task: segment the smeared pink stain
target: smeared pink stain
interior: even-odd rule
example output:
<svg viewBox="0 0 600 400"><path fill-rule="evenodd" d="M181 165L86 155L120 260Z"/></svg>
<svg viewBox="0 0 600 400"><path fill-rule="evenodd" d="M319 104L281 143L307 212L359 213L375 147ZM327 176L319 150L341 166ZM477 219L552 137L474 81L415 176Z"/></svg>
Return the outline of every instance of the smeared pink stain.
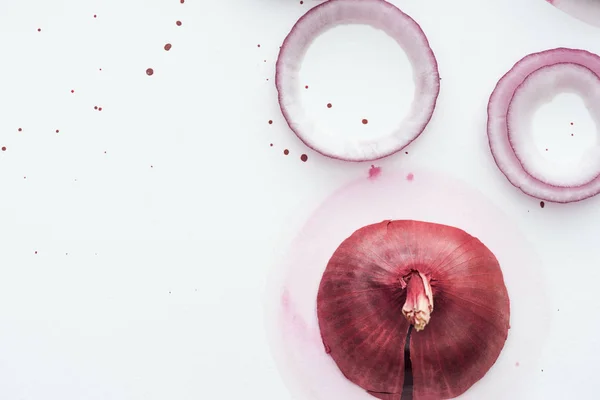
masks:
<svg viewBox="0 0 600 400"><path fill-rule="evenodd" d="M407 180L409 181L413 181L414 179L414 175L413 173L409 173L406 177Z"/></svg>
<svg viewBox="0 0 600 400"><path fill-rule="evenodd" d="M519 367L520 365L519 361L518 363L517 361L515 364L516 367Z"/></svg>
<svg viewBox="0 0 600 400"><path fill-rule="evenodd" d="M368 172L369 172L369 179L376 179L381 173L381 167L376 167L373 165L371 165L371 167Z"/></svg>
<svg viewBox="0 0 600 400"><path fill-rule="evenodd" d="M322 343L320 333L316 332L310 332L308 325L304 319L298 313L294 305L289 292L287 288L284 288L281 296L281 309L285 326L289 328L291 332L290 332L307 341L313 342Z"/></svg>

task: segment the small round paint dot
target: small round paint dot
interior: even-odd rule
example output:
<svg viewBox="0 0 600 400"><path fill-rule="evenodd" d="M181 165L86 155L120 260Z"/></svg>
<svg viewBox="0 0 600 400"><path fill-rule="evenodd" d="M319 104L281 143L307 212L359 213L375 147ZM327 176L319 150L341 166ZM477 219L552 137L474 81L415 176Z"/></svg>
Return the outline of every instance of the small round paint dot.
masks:
<svg viewBox="0 0 600 400"><path fill-rule="evenodd" d="M94 109L97 110L98 108L98 106L94 106Z"/></svg>
<svg viewBox="0 0 600 400"><path fill-rule="evenodd" d="M327 108L332 108L332 104L330 103L328 103L327 106Z"/></svg>
<svg viewBox="0 0 600 400"><path fill-rule="evenodd" d="M99 106L98 111L102 111L102 107L100 107Z"/></svg>
<svg viewBox="0 0 600 400"><path fill-rule="evenodd" d="M571 127L573 125L575 124L572 122L570 122Z"/></svg>
<svg viewBox="0 0 600 400"><path fill-rule="evenodd" d="M180 3L183 4L184 4L185 0L180 0Z"/></svg>
<svg viewBox="0 0 600 400"><path fill-rule="evenodd" d="M408 152L406 150L405 154L408 155Z"/></svg>
<svg viewBox="0 0 600 400"><path fill-rule="evenodd" d="M72 90L71 89L71 93L74 93L76 91Z"/></svg>
<svg viewBox="0 0 600 400"><path fill-rule="evenodd" d="M102 71L102 68L99 68L99 71Z"/></svg>
<svg viewBox="0 0 600 400"><path fill-rule="evenodd" d="M179 26L183 25L182 24L182 22L180 21L176 21L176 25Z"/></svg>
<svg viewBox="0 0 600 400"><path fill-rule="evenodd" d="M21 132L22 130L22 128L18 128L18 131Z"/></svg>
<svg viewBox="0 0 600 400"><path fill-rule="evenodd" d="M146 71L146 74L149 76L153 75L154 71L152 68L148 68Z"/></svg>
<svg viewBox="0 0 600 400"><path fill-rule="evenodd" d="M259 44L257 44L257 47L260 48L262 46Z"/></svg>
<svg viewBox="0 0 600 400"><path fill-rule="evenodd" d="M307 85L305 85L305 89L308 89L310 87Z"/></svg>
<svg viewBox="0 0 600 400"><path fill-rule="evenodd" d="M413 173L409 173L406 177L407 180L409 181L413 181L414 179L414 175Z"/></svg>
<svg viewBox="0 0 600 400"><path fill-rule="evenodd" d="M94 13L93 18L97 18L97 15L95 14Z"/></svg>
<svg viewBox="0 0 600 400"><path fill-rule="evenodd" d="M59 130L58 129L54 132L59 133Z"/></svg>
<svg viewBox="0 0 600 400"><path fill-rule="evenodd" d="M38 254L38 251L35 251L34 254Z"/></svg>
<svg viewBox="0 0 600 400"><path fill-rule="evenodd" d="M172 45L169 43L167 43L166 45L165 43L164 50L169 51L171 49Z"/></svg>
<svg viewBox="0 0 600 400"><path fill-rule="evenodd" d="M4 146L2 147L1 148L2 151L6 151L7 148Z"/></svg>
<svg viewBox="0 0 600 400"><path fill-rule="evenodd" d="M271 120L269 120L268 123L271 124L274 122Z"/></svg>
<svg viewBox="0 0 600 400"><path fill-rule="evenodd" d="M571 136L574 136L574 134L571 134Z"/></svg>
<svg viewBox="0 0 600 400"><path fill-rule="evenodd" d="M301 6L304 2L301 0L300 2Z"/></svg>
<svg viewBox="0 0 600 400"><path fill-rule="evenodd" d="M366 124L364 125L368 124L368 120L366 119L362 119L362 124Z"/></svg>
<svg viewBox="0 0 600 400"><path fill-rule="evenodd" d="M289 150L287 149L286 149L283 151L284 155L288 155L289 154Z"/></svg>
<svg viewBox="0 0 600 400"><path fill-rule="evenodd" d="M540 207L543 208L545 207L545 202L543 201L540 202Z"/></svg>
<svg viewBox="0 0 600 400"><path fill-rule="evenodd" d="M309 157L305 154L302 154L300 158L302 160L300 161L306 162L308 158Z"/></svg>
<svg viewBox="0 0 600 400"><path fill-rule="evenodd" d="M37 31L40 32L41 32L41 28L38 28Z"/></svg>

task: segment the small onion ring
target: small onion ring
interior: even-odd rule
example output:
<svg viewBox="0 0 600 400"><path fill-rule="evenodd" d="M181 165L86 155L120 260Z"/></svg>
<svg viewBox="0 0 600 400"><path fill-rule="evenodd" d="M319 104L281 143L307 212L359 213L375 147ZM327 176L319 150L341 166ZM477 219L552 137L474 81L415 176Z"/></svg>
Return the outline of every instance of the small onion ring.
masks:
<svg viewBox="0 0 600 400"><path fill-rule="evenodd" d="M600 27L600 2L597 0L546 0L546 1L562 11L586 23Z"/></svg>
<svg viewBox="0 0 600 400"><path fill-rule="evenodd" d="M577 186L556 186L540 180L530 175L523 167L516 155L510 141L507 120L507 115L515 93L527 78L533 73L545 67L562 64L571 64L580 65L600 78L600 57L584 50L564 48L556 48L528 55L519 61L500 79L490 97L488 105L488 111L487 131L490 148L497 166L513 185L525 193L533 197L553 202L564 203L579 201L593 196L600 193L600 177L595 178L588 182Z"/></svg>
<svg viewBox="0 0 600 400"><path fill-rule="evenodd" d="M280 108L287 123L291 129L307 146L328 157L349 161L370 161L385 157L402 150L422 133L432 116L440 89L440 82L437 62L426 37L420 27L413 19L391 4L383 0L330 0L313 8L299 19L285 39L281 47L276 66L276 83ZM334 137L321 130L307 118L298 99L300 85L298 81L298 74L306 52L315 38L326 31L340 24L366 24L383 31L395 40L406 53L413 67L413 78L415 82L415 94L409 113L392 133L376 139L354 140Z"/></svg>

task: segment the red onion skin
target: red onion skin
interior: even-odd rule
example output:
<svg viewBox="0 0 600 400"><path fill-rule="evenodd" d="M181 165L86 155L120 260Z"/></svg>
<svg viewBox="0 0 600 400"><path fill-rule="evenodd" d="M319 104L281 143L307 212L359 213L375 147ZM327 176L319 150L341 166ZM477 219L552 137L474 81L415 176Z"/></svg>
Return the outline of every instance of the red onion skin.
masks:
<svg viewBox="0 0 600 400"><path fill-rule="evenodd" d="M457 228L419 221L385 221L361 228L342 243L331 258L323 275L317 298L317 314L323 342L341 371L350 380L380 399L399 399L402 393L404 378L404 348L409 324L402 314L402 308L407 297L401 279L416 270L430 279L435 307L428 325L420 332L412 331L410 349L414 384L412 397L416 400L442 399L458 397L484 376L498 358L508 335L510 310L508 295L499 265L493 254L480 241Z"/></svg>

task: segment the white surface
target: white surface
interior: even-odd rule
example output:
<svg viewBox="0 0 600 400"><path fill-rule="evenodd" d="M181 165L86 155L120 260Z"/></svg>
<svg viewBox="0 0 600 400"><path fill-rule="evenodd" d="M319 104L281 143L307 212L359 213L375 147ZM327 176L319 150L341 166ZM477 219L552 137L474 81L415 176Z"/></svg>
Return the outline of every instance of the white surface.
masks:
<svg viewBox="0 0 600 400"><path fill-rule="evenodd" d="M2 268L0 299L0 398L36 400L123 399L290 399L270 354L264 327L265 284L269 270L306 218L331 192L349 180L365 175L370 163L351 164L327 159L307 150L286 127L278 107L274 85L274 63L281 40L312 1L247 0L211 2L188 0L182 5L177 1L2 1L0 5L0 39L4 55L0 70L0 139L7 150L0 153ZM486 103L497 80L524 54L557 46L580 47L600 53L600 30L568 16L543 1L499 0L405 1L393 2L419 22L427 35L441 67L442 89L433 120L423 135L402 153L377 163L387 170L412 168L416 163L458 177L478 188L507 214L533 244L544 266L543 283L552 317L539 362L544 371L530 378L530 391L523 399L596 398L595 366L600 349L597 286L600 277L597 229L600 224L600 197L569 205L546 204L545 208L510 185L492 161L485 133ZM166 41L174 45L169 53L162 50ZM298 160L301 153L308 153L308 163ZM147 67L155 68L152 78L145 75Z"/></svg>

